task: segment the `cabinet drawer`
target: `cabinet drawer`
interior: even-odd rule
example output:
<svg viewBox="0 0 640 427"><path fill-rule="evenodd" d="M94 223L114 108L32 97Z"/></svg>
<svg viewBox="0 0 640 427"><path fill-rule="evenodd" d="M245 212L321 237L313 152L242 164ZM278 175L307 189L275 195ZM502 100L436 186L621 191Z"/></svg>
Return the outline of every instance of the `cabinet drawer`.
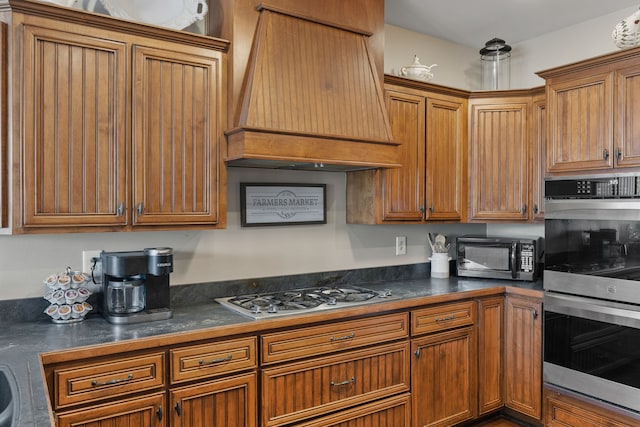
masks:
<svg viewBox="0 0 640 427"><path fill-rule="evenodd" d="M314 327L302 328L297 330L268 334L261 337L262 345L262 363L265 364L289 360L350 349L367 345L376 344L386 341L408 337L408 315L404 313L394 314L365 319L335 323Z"/></svg>
<svg viewBox="0 0 640 427"><path fill-rule="evenodd" d="M170 350L171 374L171 382L176 383L185 381L210 377L217 375L231 373L247 369L254 369L257 365L257 337L238 339L212 343Z"/></svg>
<svg viewBox="0 0 640 427"><path fill-rule="evenodd" d="M275 426L287 424L385 397L409 391L410 386L409 351L409 342L402 342L342 353L335 355L264 369L262 373L262 384L261 409L263 426Z"/></svg>
<svg viewBox="0 0 640 427"><path fill-rule="evenodd" d="M56 409L80 403L86 403L105 398L112 398L135 392L153 389L164 386L164 366L165 356L163 352L132 357L114 358L101 361L96 363L61 369L54 369L54 377L56 392Z"/></svg>
<svg viewBox="0 0 640 427"><path fill-rule="evenodd" d="M474 324L477 310L475 301L464 301L466 302L450 303L413 311L411 313L411 334L415 335L440 331Z"/></svg>
<svg viewBox="0 0 640 427"><path fill-rule="evenodd" d="M410 394L404 394L363 405L331 415L294 425L297 427L359 427L363 426L396 427L410 427L411 414L410 409Z"/></svg>

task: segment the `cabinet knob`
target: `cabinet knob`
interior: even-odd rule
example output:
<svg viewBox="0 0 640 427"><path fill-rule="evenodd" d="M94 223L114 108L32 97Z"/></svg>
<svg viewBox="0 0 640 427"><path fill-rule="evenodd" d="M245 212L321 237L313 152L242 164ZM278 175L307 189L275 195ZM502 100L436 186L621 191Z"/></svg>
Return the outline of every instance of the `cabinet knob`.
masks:
<svg viewBox="0 0 640 427"><path fill-rule="evenodd" d="M427 210L426 209L424 205L423 205L418 209L423 213Z"/></svg>
<svg viewBox="0 0 640 427"><path fill-rule="evenodd" d="M527 212L527 205L525 204L524 203L521 207L521 213L524 214Z"/></svg>
<svg viewBox="0 0 640 427"><path fill-rule="evenodd" d="M433 214L435 207L434 209L434 204L432 203L429 208L430 212L432 212Z"/></svg>
<svg viewBox="0 0 640 427"><path fill-rule="evenodd" d="M177 402L174 407L174 409L179 417L180 415L181 417L181 407L180 402Z"/></svg>
<svg viewBox="0 0 640 427"><path fill-rule="evenodd" d="M615 155L616 162L620 162L622 155L622 153L620 149L619 148L615 148L614 153L614 157Z"/></svg>
<svg viewBox="0 0 640 427"><path fill-rule="evenodd" d="M609 156L609 153L607 149L604 149L603 152L603 160L607 160Z"/></svg>
<svg viewBox="0 0 640 427"><path fill-rule="evenodd" d="M156 411L156 415L157 415L159 421L161 421L163 417L163 412L162 407L158 407Z"/></svg>
<svg viewBox="0 0 640 427"><path fill-rule="evenodd" d="M140 202L137 207L137 211L139 216L142 216L144 211L143 207L143 203L141 202Z"/></svg>
<svg viewBox="0 0 640 427"><path fill-rule="evenodd" d="M538 214L539 210L539 209L537 204L534 204L533 210L535 214Z"/></svg>
<svg viewBox="0 0 640 427"><path fill-rule="evenodd" d="M118 216L123 216L124 212L124 204L122 201L118 207L117 212Z"/></svg>
<svg viewBox="0 0 640 427"><path fill-rule="evenodd" d="M538 315L538 311L535 309L533 309L532 314L532 316L534 320L537 319Z"/></svg>

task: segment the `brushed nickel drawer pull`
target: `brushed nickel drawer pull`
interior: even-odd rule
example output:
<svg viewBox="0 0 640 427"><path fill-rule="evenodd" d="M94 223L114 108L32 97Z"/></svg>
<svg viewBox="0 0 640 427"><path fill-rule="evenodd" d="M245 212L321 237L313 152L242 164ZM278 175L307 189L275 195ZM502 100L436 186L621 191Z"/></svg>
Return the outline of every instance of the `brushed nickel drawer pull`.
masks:
<svg viewBox="0 0 640 427"><path fill-rule="evenodd" d="M333 387L342 386L351 384L355 383L356 379L353 376L350 380L346 380L341 382L337 382L331 381L330 385Z"/></svg>
<svg viewBox="0 0 640 427"><path fill-rule="evenodd" d="M331 342L347 340L355 338L355 332L352 332L351 334L340 337L333 337L333 335L330 339Z"/></svg>
<svg viewBox="0 0 640 427"><path fill-rule="evenodd" d="M202 359L199 360L199 364L200 366L216 364L224 362L231 361L234 355L230 354L229 355L223 358L211 359L213 360L206 361Z"/></svg>
<svg viewBox="0 0 640 427"><path fill-rule="evenodd" d="M117 384L120 383L129 381L133 379L134 375L133 374L129 374L126 378L115 379L103 382L98 382L97 380L93 380L91 384L92 384L93 387L98 387Z"/></svg>
<svg viewBox="0 0 640 427"><path fill-rule="evenodd" d="M436 317L436 322L442 322L446 321L455 320L455 315L448 315L450 316L442 317Z"/></svg>

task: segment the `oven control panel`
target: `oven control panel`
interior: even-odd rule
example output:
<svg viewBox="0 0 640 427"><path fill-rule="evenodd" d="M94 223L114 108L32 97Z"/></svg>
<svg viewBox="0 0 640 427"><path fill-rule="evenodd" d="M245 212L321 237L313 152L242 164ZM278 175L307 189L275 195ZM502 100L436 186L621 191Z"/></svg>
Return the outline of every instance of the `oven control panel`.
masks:
<svg viewBox="0 0 640 427"><path fill-rule="evenodd" d="M636 198L640 197L640 176L618 176L614 177L608 176L573 179L569 179L549 180L545 182L545 197L551 199L578 199L601 198Z"/></svg>

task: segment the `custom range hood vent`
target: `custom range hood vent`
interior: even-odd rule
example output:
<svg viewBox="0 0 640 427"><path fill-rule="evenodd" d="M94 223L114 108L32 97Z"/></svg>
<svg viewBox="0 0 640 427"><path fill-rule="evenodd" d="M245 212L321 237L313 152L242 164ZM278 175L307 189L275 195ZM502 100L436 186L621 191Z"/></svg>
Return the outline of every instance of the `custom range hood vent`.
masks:
<svg viewBox="0 0 640 427"><path fill-rule="evenodd" d="M235 128L227 132L227 165L232 166L337 171L349 171L382 167L398 167L399 145L393 141L382 90L373 59L366 44L369 34L300 17L262 5L258 8L260 15L242 92L240 109Z"/></svg>

